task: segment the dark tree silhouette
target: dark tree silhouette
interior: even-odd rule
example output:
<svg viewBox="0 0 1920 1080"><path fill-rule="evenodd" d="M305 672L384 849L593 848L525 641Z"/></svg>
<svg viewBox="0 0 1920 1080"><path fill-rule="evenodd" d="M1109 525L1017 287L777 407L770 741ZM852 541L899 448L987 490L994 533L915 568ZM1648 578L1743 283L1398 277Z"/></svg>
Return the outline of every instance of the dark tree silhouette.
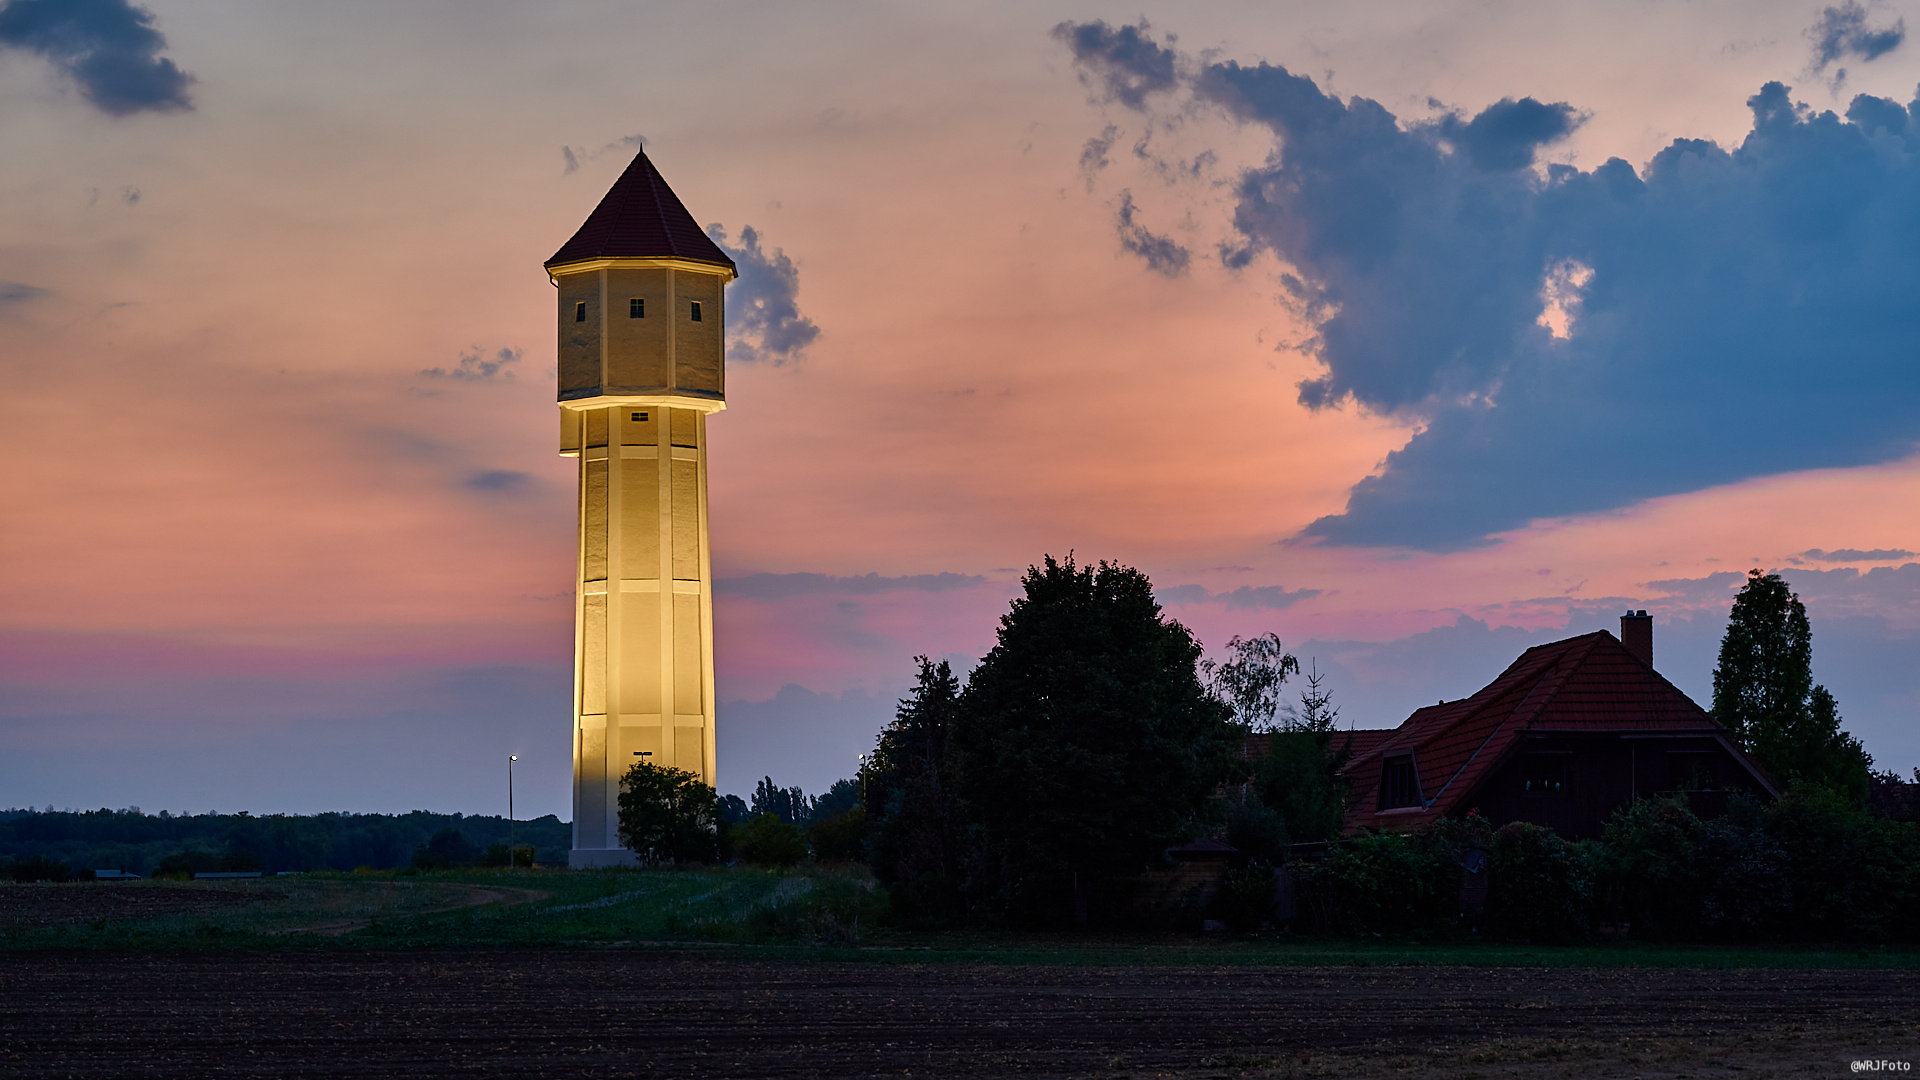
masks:
<svg viewBox="0 0 1920 1080"><path fill-rule="evenodd" d="M1813 682L1810 622L1803 604L1778 574L1765 574L1755 568L1735 598L1714 673L1713 714L1776 778L1789 783L1810 783L1838 789L1859 800L1866 797L1871 760L1857 740L1841 729L1837 704L1829 691Z"/></svg>
<svg viewBox="0 0 1920 1080"><path fill-rule="evenodd" d="M698 862L715 860L719 853L720 801L714 789L686 770L637 762L621 779L618 808L619 834L623 844L649 862Z"/></svg>
<svg viewBox="0 0 1920 1080"><path fill-rule="evenodd" d="M967 891L982 908L1022 922L1085 921L1091 912L1122 900L1123 881L1162 860L1166 849L1203 832L1208 804L1219 785L1231 779L1242 735L1226 707L1201 685L1195 668L1201 651L1188 628L1163 616L1144 573L1112 562L1078 567L1070 557L1027 570L1023 593L1001 620L997 643L970 677L953 725L948 752L954 789L970 826Z"/></svg>
<svg viewBox="0 0 1920 1080"><path fill-rule="evenodd" d="M917 656L918 678L908 697L899 702L895 721L879 735L874 754L863 771L865 816L872 822L867 843L874 874L890 887L897 912L919 923L947 923L959 918L963 911L960 893L961 822L951 795L946 751L961 691L948 663Z"/></svg>

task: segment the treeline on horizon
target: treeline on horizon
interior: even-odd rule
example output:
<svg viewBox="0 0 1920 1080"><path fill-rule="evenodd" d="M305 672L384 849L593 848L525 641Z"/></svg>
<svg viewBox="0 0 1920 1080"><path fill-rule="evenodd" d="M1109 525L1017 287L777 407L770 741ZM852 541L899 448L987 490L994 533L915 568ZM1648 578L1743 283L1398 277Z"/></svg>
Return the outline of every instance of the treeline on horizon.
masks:
<svg viewBox="0 0 1920 1080"><path fill-rule="evenodd" d="M284 871L391 869L415 866L424 852L450 863L481 861L489 849L512 844L533 849L536 862L565 865L571 844L571 826L552 815L509 823L506 818L416 811L405 814L331 812L309 815L198 814L144 813L139 810L45 811L29 809L0 810L0 876L10 865L67 868L75 871L115 869L148 876L165 863L197 870Z"/></svg>

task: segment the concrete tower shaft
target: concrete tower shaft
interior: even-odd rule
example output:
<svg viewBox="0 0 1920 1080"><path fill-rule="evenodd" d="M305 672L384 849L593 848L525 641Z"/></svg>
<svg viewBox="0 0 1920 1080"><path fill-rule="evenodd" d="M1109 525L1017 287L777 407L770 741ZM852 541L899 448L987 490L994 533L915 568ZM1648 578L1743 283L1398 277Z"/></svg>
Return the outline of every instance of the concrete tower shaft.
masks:
<svg viewBox="0 0 1920 1080"><path fill-rule="evenodd" d="M570 863L578 867L631 863L636 856L620 844L617 823L619 779L637 761L675 767L716 782L706 419L724 407L724 286L734 275L733 263L697 227L642 153L571 241L545 265L558 290L558 392L561 414L561 453L579 460L574 685L574 840Z"/></svg>

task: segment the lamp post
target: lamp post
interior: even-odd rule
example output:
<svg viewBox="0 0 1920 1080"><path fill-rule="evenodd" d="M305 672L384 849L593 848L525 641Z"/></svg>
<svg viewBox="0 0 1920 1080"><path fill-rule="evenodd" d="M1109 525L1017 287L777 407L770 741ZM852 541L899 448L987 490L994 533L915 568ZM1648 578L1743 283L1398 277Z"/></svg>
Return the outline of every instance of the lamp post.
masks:
<svg viewBox="0 0 1920 1080"><path fill-rule="evenodd" d="M513 868L516 864L515 849L515 819L513 793L513 765L517 760L517 755L509 755L509 869Z"/></svg>

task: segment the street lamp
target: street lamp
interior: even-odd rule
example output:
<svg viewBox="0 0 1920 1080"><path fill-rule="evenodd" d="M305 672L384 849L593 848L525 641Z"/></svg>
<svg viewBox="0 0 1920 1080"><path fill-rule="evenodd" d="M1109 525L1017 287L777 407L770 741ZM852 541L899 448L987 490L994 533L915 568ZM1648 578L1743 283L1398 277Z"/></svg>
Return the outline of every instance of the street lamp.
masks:
<svg viewBox="0 0 1920 1080"><path fill-rule="evenodd" d="M516 861L514 853L515 847L515 820L513 790L513 765L517 760L517 755L509 755L509 869L514 868Z"/></svg>

